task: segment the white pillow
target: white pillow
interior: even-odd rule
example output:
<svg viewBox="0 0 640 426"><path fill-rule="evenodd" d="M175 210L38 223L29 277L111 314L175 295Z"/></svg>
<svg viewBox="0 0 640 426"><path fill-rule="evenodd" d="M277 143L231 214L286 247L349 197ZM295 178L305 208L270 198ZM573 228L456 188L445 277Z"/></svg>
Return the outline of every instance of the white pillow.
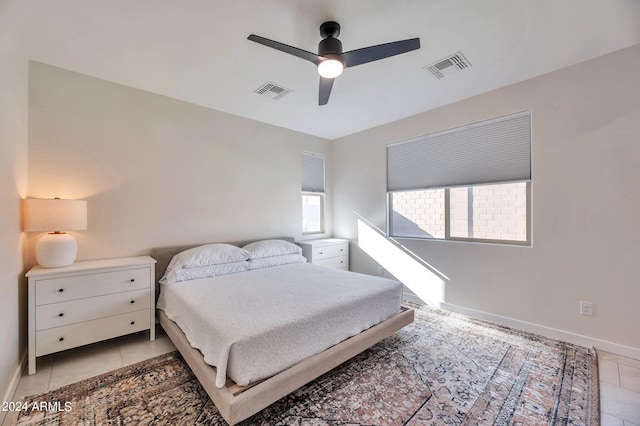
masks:
<svg viewBox="0 0 640 426"><path fill-rule="evenodd" d="M178 282L229 274L247 271L251 268L247 261L241 261L239 262L235 262L201 267L178 269L171 271L168 270L160 281L161 284L168 285Z"/></svg>
<svg viewBox="0 0 640 426"><path fill-rule="evenodd" d="M276 266L295 263L302 263L308 260L300 254L284 254L286 255L273 256L254 259L250 259L247 263L249 263L251 269L257 269Z"/></svg>
<svg viewBox="0 0 640 426"><path fill-rule="evenodd" d="M243 248L251 253L251 259L255 259L289 254L302 254L302 248L293 243L282 240L262 240L245 245Z"/></svg>
<svg viewBox="0 0 640 426"><path fill-rule="evenodd" d="M214 244L209 244L196 247L186 250L174 256L168 267L192 268L243 261L249 259L251 253L242 248L228 244L218 243Z"/></svg>
<svg viewBox="0 0 640 426"><path fill-rule="evenodd" d="M203 267L245 261L251 256L251 253L239 247L228 244L217 243L215 244L209 244L196 247L186 250L174 256L169 264L163 277L160 282L165 279L168 283L176 282L178 272L186 269Z"/></svg>

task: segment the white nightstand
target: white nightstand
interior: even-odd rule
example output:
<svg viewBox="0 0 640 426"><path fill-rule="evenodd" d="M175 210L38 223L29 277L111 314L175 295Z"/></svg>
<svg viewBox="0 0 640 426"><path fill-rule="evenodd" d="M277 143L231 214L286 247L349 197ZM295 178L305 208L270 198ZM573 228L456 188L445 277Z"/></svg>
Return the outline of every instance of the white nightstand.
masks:
<svg viewBox="0 0 640 426"><path fill-rule="evenodd" d="M345 270L349 270L349 240L336 238L328 238L326 239L310 240L297 242L298 245L302 247L302 255L307 258L308 262Z"/></svg>
<svg viewBox="0 0 640 426"><path fill-rule="evenodd" d="M26 275L28 279L28 327L29 375L36 372L36 357L143 330L150 329L150 340L155 340L155 259L148 256L75 262L67 267L46 269L35 265Z"/></svg>

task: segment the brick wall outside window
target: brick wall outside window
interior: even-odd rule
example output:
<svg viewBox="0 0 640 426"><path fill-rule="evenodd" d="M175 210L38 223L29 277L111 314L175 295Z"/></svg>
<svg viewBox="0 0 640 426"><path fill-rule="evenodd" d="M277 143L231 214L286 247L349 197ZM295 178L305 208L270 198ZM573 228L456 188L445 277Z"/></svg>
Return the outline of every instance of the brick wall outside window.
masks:
<svg viewBox="0 0 640 426"><path fill-rule="evenodd" d="M519 241L527 241L527 210L526 201L527 197L526 182L454 188L449 189L450 199L450 234L452 238L464 238ZM445 238L444 195L444 189L401 192L392 193L392 227L394 236L402 236L432 238Z"/></svg>
<svg viewBox="0 0 640 426"><path fill-rule="evenodd" d="M444 195L444 189L436 189L434 190L398 192L393 194L393 225L394 234L398 236L404 236L430 238L445 238Z"/></svg>

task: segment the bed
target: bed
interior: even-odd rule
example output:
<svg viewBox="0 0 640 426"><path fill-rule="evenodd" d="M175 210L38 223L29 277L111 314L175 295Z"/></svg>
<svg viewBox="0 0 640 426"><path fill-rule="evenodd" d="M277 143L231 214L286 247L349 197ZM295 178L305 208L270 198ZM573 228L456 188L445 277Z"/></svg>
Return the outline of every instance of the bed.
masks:
<svg viewBox="0 0 640 426"><path fill-rule="evenodd" d="M295 254L233 262L241 268L228 269L229 263L224 264L226 272L220 275L193 278L191 271L210 268L202 265L202 255L197 260L196 269L179 269L187 274L186 278L167 283L166 279L176 268L174 255L200 249L182 246L153 250L152 256L157 259L157 275L166 281L160 287L157 312L160 323L176 346L227 422L232 425L249 417L291 392L344 362L413 321L413 310L401 307L401 285L394 281L324 267L296 260L278 264L270 259L295 258ZM278 238L268 242L286 241L293 248L292 238ZM243 247L249 242L234 242L232 246Z"/></svg>

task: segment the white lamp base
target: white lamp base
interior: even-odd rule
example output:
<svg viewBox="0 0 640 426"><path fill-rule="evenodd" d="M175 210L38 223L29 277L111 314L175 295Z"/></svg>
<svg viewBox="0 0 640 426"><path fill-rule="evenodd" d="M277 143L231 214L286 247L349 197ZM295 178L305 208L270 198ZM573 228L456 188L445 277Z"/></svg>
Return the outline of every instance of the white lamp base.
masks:
<svg viewBox="0 0 640 426"><path fill-rule="evenodd" d="M64 233L48 233L37 240L35 250L36 259L39 265L44 268L54 268L68 266L72 264L75 260L77 255L77 242L71 235Z"/></svg>

